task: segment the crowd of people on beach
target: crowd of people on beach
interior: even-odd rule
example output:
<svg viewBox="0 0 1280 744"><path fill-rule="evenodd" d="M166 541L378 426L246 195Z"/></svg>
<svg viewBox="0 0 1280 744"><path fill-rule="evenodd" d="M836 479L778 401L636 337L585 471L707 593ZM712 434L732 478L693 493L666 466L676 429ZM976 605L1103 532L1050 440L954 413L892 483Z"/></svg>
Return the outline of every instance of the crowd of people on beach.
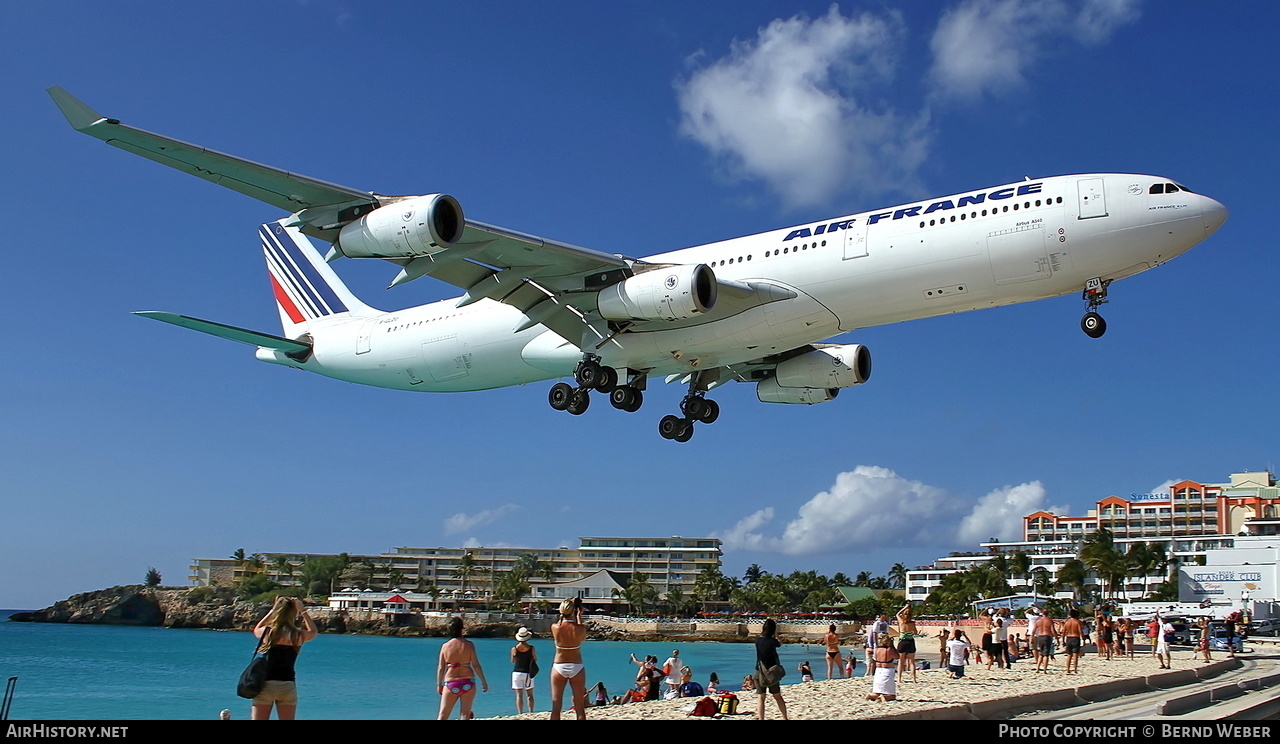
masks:
<svg viewBox="0 0 1280 744"><path fill-rule="evenodd" d="M1098 660L1134 659L1137 639L1144 637L1161 669L1172 669L1171 647L1176 641L1174 624L1157 613L1146 623L1115 615L1105 604L1090 618L1082 618L1078 609L1070 609L1065 618L1054 619L1033 603L1024 613L1025 633L1012 630L1018 624L1009 608L986 610L976 623L946 625L936 632L939 660L949 679L964 680L970 664L1006 670L1019 660L1030 660L1037 674L1050 674L1058 667L1057 654L1065 655L1064 674L1078 674L1086 645L1093 643ZM567 599L559 606L559 619L549 627L554 650L550 673L551 720L559 720L566 708L581 721L592 706L633 704L662 699L691 698L690 715L715 715L737 713L738 693L722 685L716 672L711 672L704 687L676 649L660 664L656 656L630 657L637 670L631 689L611 697L602 681L590 686L580 646L588 637L580 599ZM917 661L917 639L923 639L908 602L891 620L886 612L868 623L860 634L842 637L832 623L819 643L825 650L826 680L854 677L859 663L854 651L842 654L846 645L860 646L871 686L867 701L896 701L899 683L918 682L918 670L930 668L928 661ZM256 653L265 659L265 682L252 701L252 719L269 719L273 706L279 719L293 719L298 704L293 667L301 646L319 633L299 600L281 597L253 630L259 644ZM456 706L462 719L473 718L472 706L478 689L488 693L489 685L473 643L465 637L463 619L455 616L448 621L448 640L440 648L436 685L440 698L439 719L448 719ZM781 683L786 674L777 654L781 644L775 619L766 618L755 641L756 668L743 677L739 692L756 694L756 718L765 719L767 698L771 697L782 719L788 719ZM509 652L516 714L535 712L535 679L540 672L537 649L529 642L535 635L523 626L514 635L515 644ZM1211 662L1209 618L1200 618L1197 654L1203 663ZM814 671L806 659L796 668L802 684L815 681ZM1235 635L1235 616L1227 620L1230 635ZM982 628L976 645L968 636ZM1229 636L1228 654L1235 655Z"/></svg>

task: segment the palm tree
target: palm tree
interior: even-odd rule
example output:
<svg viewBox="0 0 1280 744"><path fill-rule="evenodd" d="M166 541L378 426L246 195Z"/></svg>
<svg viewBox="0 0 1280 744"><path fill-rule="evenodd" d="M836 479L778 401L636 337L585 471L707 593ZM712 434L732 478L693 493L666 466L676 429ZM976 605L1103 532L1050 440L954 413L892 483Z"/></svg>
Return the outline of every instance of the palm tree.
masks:
<svg viewBox="0 0 1280 744"><path fill-rule="evenodd" d="M1040 566L1032 570L1032 584L1034 592L1038 597L1051 598L1056 592L1056 583L1047 568Z"/></svg>
<svg viewBox="0 0 1280 744"><path fill-rule="evenodd" d="M272 566L278 576L287 576L292 579L295 568L287 556L283 555L278 555L272 562Z"/></svg>
<svg viewBox="0 0 1280 744"><path fill-rule="evenodd" d="M1057 576L1058 583L1072 588L1073 601L1079 602L1087 581L1088 569L1082 561L1073 558L1069 560L1059 568Z"/></svg>
<svg viewBox="0 0 1280 744"><path fill-rule="evenodd" d="M725 577L718 566L707 566L697 577L694 587L694 596L702 605L705 612L708 602L718 602L727 600L734 588L732 581Z"/></svg>
<svg viewBox="0 0 1280 744"><path fill-rule="evenodd" d="M654 604L658 598L658 590L650 584L647 575L639 571L634 571L630 578L628 585L621 593L622 595L637 613L643 613L645 607Z"/></svg>
<svg viewBox="0 0 1280 744"><path fill-rule="evenodd" d="M480 567L477 564L472 554L468 551L460 558L458 563L453 570L453 575L460 580L461 587L461 591L465 593L469 580L476 574Z"/></svg>
<svg viewBox="0 0 1280 744"><path fill-rule="evenodd" d="M889 577L892 587L896 589L905 589L907 581L907 569L903 563L894 563L889 572Z"/></svg>
<svg viewBox="0 0 1280 744"><path fill-rule="evenodd" d="M1105 527L1101 527L1086 537L1079 558L1093 570L1103 582L1108 594L1114 597L1117 585L1123 584L1129 573L1128 556L1115 547L1112 532Z"/></svg>
<svg viewBox="0 0 1280 744"><path fill-rule="evenodd" d="M1011 574L1020 578L1025 585L1029 583L1031 564L1030 556L1026 552L1018 551L1014 555L1008 566Z"/></svg>
<svg viewBox="0 0 1280 744"><path fill-rule="evenodd" d="M869 587L871 582L871 575L869 571L862 571L857 576L854 582L854 586L859 587Z"/></svg>
<svg viewBox="0 0 1280 744"><path fill-rule="evenodd" d="M753 563L744 571L743 581L748 584L752 584L760 580L762 576L767 575L758 564Z"/></svg>

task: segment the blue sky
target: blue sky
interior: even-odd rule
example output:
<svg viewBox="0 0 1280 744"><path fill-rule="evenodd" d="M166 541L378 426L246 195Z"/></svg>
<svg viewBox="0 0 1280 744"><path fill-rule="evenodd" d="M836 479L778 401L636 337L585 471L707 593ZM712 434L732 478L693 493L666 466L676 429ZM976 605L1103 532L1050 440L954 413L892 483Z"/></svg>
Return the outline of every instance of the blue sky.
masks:
<svg viewBox="0 0 1280 744"><path fill-rule="evenodd" d="M48 2L10 5L0 32L5 135L0 162L5 241L0 299L10 326L0 372L0 607L42 607L75 592L140 581L149 565L181 585L190 559L260 551L377 553L398 545L575 545L580 535L725 536L727 570L883 572L975 546L971 535L1014 537L1023 512L1050 506L1078 515L1103 496L1148 491L1171 480L1224 481L1232 471L1268 469L1277 458L1274 215L1277 103L1274 4L969 1L942 3L364 3L321 0L265 3ZM874 379L821 407L762 405L745 384L720 389L721 419L684 446L657 437L656 419L676 406L682 390L658 384L634 416L599 405L578 419L548 409L545 384L484 393L433 396L364 388L255 362L249 349L130 316L131 310L168 310L274 332L279 327L254 230L279 215L272 207L119 151L70 130L43 90L55 83L123 122L346 185L393 194L449 192L477 219L610 252L641 255L1034 176L1103 171L1165 174L1225 203L1232 217L1214 237L1174 262L1112 286L1104 339L1083 336L1076 296L866 330L845 337L872 348ZM386 291L394 266L346 260L335 267L366 302L390 310L457 294L427 279Z"/></svg>

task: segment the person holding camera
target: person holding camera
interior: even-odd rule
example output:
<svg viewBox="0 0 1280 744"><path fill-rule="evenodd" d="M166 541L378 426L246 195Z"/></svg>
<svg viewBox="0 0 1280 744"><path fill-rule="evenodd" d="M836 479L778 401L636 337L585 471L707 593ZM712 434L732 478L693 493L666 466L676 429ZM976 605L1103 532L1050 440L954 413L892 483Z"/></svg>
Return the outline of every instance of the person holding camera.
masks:
<svg viewBox="0 0 1280 744"><path fill-rule="evenodd" d="M563 600L560 606L560 620L551 626L551 633L555 646L555 653L551 675L551 720L560 720L565 684L571 686L573 706L578 720L586 720L586 674L580 647L587 637L587 628L581 621L582 610L580 597Z"/></svg>

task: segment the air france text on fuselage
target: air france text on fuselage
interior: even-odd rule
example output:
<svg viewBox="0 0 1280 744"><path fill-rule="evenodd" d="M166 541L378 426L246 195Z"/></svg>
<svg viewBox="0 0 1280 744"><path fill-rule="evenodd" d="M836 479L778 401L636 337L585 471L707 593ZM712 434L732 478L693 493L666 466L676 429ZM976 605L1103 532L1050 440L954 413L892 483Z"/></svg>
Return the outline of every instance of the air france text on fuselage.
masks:
<svg viewBox="0 0 1280 744"><path fill-rule="evenodd" d="M925 215L944 210L955 209L984 203L988 200L1001 200L1019 196L1040 193L1044 182L1032 182L959 197L955 199L949 198L926 204L921 204L868 215L866 219L868 225L887 219L895 220ZM783 238L784 242L802 238L806 238L849 228L856 221L856 217L832 222L826 222L812 226L792 230Z"/></svg>

